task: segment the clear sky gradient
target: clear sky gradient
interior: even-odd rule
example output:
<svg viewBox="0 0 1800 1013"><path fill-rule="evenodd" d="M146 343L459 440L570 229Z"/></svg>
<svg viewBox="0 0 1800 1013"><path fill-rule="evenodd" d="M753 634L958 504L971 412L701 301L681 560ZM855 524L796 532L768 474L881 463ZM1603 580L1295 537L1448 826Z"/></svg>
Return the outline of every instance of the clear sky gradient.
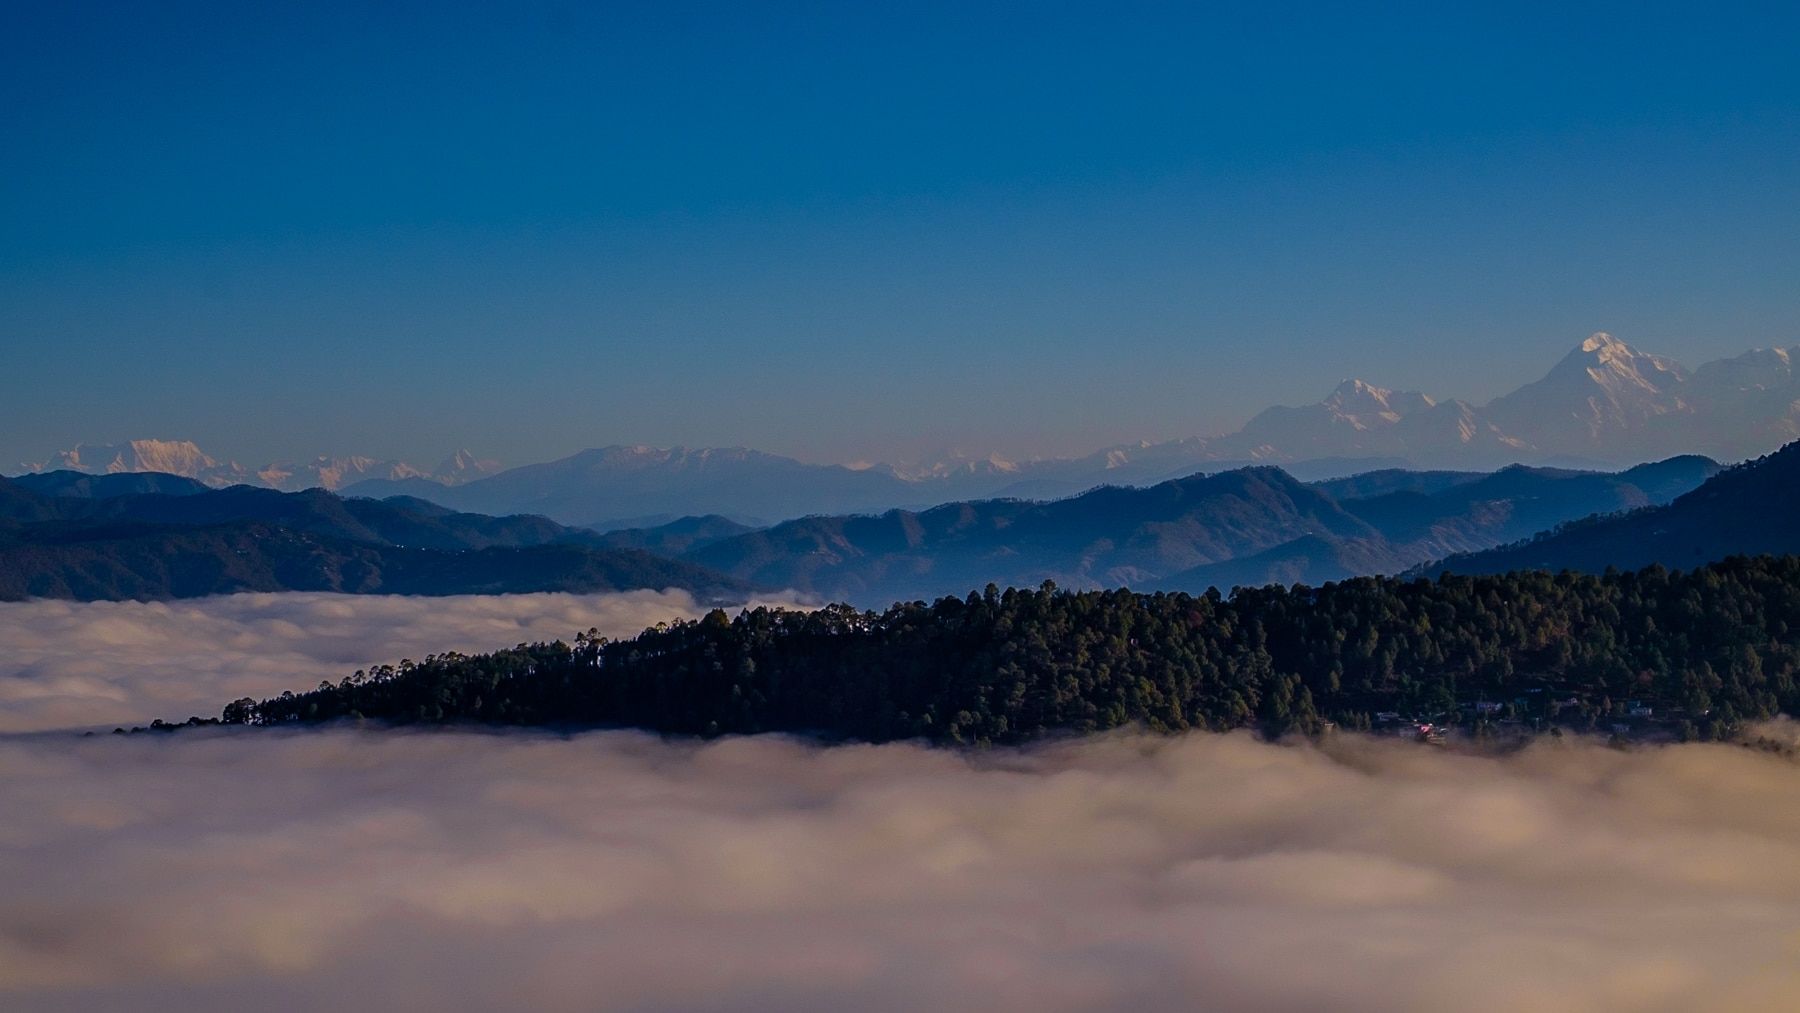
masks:
<svg viewBox="0 0 1800 1013"><path fill-rule="evenodd" d="M426 4L17 2L0 13L0 470L82 441L183 437L246 464L322 453L397 456L429 465L462 445L517 465L608 443L747 445L815 460L904 459L947 446L1020 455L1082 453L1110 443L1223 432L1269 404L1315 401L1345 376L1479 402L1535 377L1595 329L1689 362L1800 340L1800 22L1794 5L1273 5Z"/></svg>

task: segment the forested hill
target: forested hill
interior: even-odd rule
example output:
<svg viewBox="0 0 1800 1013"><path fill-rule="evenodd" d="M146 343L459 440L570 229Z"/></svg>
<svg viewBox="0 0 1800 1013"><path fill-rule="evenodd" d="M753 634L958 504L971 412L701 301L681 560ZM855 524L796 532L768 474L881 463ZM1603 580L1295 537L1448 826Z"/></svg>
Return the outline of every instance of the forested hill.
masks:
<svg viewBox="0 0 1800 1013"><path fill-rule="evenodd" d="M919 737L944 742L1017 742L1055 732L1088 732L1122 726L1317 731L1326 720L1360 728L1385 711L1440 722L1480 715L1531 726L1656 721L1671 736L1721 736L1741 721L1800 709L1800 558L1736 558L1684 573L1658 569L1598 576L1534 572L1431 580L1359 578L1314 589L1271 587L1220 596L1109 591L1011 590L895 606L880 614L838 605L812 613L758 608L731 618L721 611L612 643L592 635L472 657L448 655L352 676L303 694L227 706L227 723L279 724L362 717L397 723L475 722L506 725L629 726L685 735L790 731L875 741Z"/></svg>
<svg viewBox="0 0 1800 1013"><path fill-rule="evenodd" d="M755 586L695 564L607 543L598 535L532 516L493 517L454 513L424 502L346 499L318 489L293 494L248 487L196 490L136 476L97 476L132 482L66 481L53 474L16 482L0 479L0 600L39 597L97 600L180 598L245 591L317 590L428 595L683 588L708 599L743 601Z"/></svg>
<svg viewBox="0 0 1800 1013"><path fill-rule="evenodd" d="M1797 441L1768 456L1719 472L1704 484L1664 505L1644 508L1616 516L1602 516L1567 525L1530 540L1488 551L1451 556L1429 567L1423 572L1494 573L1526 568L1602 571L1607 567L1636 568L1654 564L1685 568L1734 555L1800 553L1800 445Z"/></svg>

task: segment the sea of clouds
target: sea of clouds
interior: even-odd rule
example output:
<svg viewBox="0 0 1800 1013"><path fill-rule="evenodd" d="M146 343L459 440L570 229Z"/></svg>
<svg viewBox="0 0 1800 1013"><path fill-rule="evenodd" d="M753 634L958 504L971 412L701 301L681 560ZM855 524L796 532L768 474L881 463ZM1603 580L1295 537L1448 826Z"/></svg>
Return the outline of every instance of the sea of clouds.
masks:
<svg viewBox="0 0 1800 1013"><path fill-rule="evenodd" d="M659 621L697 618L707 610L682 591L639 591L609 594L537 594L441 597L361 596L325 593L256 593L167 602L75 602L44 600L0 604L0 733L92 725L146 724L155 717L178 722L192 716L217 717L225 703L246 696L258 699L314 689L322 679L337 682L356 669L449 651L486 651L532 641L568 639L593 627L609 637L628 637Z"/></svg>
<svg viewBox="0 0 1800 1013"><path fill-rule="evenodd" d="M1800 766L1780 756L1717 744L1620 751L1568 740L1492 757L1342 735L1321 746L1263 743L1248 735L1108 736L1017 750L961 752L909 745L821 747L780 737L673 742L642 735L336 730L216 729L130 736L35 732L0 738L0 1008L26 1010L497 1010L1115 1010L1595 1010L1792 1009L1800 1007ZM102 723L74 701L114 711L190 697L162 683L192 677L210 704L454 645L472 648L694 612L677 596L539 597L541 618L522 599L406 601L303 595L148 606L0 606L0 649L28 642L39 660L9 667L0 709L15 728ZM59 688L53 709L13 683L91 682ZM293 666L237 670L265 646ZM1794 742L1794 726L1780 722L1766 733Z"/></svg>

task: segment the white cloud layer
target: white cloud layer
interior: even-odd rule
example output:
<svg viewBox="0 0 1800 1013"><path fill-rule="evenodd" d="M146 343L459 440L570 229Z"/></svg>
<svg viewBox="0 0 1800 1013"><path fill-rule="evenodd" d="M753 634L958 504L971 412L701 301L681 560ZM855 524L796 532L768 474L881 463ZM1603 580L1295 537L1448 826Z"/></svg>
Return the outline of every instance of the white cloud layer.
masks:
<svg viewBox="0 0 1800 1013"><path fill-rule="evenodd" d="M1507 757L1481 757L1347 736L1322 749L1264 744L1247 736L1115 737L973 754L908 746L818 748L773 736L697 744L628 733L379 732L218 729L156 735L0 734L0 1009L13 1010L1305 1010L1788 1010L1800 1007L1800 764L1720 744L1619 752L1588 744L1544 744ZM255 595L164 605L28 603L0 609L0 715L16 730L212 713L222 701L340 677L347 668L455 647L481 649L598 626L617 634L696 608L678 595L427 600Z"/></svg>
<svg viewBox="0 0 1800 1013"><path fill-rule="evenodd" d="M1463 757L1418 746L1350 740L1328 751L1268 745L1242 735L1107 739L971 756L908 745L819 749L776 738L668 744L646 736L242 730L158 736L0 739L0 1008L24 1010L367 1009L721 1009L1788 1010L1800 1005L1800 767L1732 746L1684 746L1624 754L1593 746L1544 747L1506 758Z"/></svg>
<svg viewBox="0 0 1800 1013"><path fill-rule="evenodd" d="M697 617L704 612L685 591L596 594L538 594L426 598L315 593L260 593L167 602L77 602L42 600L0 604L0 733L94 725L143 724L155 718L179 721L191 715L217 716L224 703L245 696L258 698L311 689L325 678L335 682L357 668L449 651L486 651L528 641L566 639L593 626L610 637L630 636L659 621Z"/></svg>

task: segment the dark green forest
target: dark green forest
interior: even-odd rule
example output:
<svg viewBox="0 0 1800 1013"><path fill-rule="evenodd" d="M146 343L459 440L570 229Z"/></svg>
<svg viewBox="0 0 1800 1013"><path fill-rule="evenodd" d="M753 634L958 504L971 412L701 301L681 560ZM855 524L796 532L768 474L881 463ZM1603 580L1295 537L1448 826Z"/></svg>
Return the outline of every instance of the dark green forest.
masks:
<svg viewBox="0 0 1800 1013"><path fill-rule="evenodd" d="M1016 743L1051 734L1137 726L1159 731L1253 727L1272 735L1409 720L1466 721L1477 733L1500 723L1521 729L1650 727L1679 738L1728 736L1745 721L1800 709L1800 557L1739 557L1685 571L1530 572L1431 579L1360 578L1322 585L1241 589L1232 595L999 589L867 612L842 604L811 612L760 608L660 626L619 642L592 634L475 656L449 654L358 673L308 692L228 705L224 723L268 725L366 719L401 724L465 723L573 727L622 726L697 735L782 731L870 741L919 738L945 743Z"/></svg>

